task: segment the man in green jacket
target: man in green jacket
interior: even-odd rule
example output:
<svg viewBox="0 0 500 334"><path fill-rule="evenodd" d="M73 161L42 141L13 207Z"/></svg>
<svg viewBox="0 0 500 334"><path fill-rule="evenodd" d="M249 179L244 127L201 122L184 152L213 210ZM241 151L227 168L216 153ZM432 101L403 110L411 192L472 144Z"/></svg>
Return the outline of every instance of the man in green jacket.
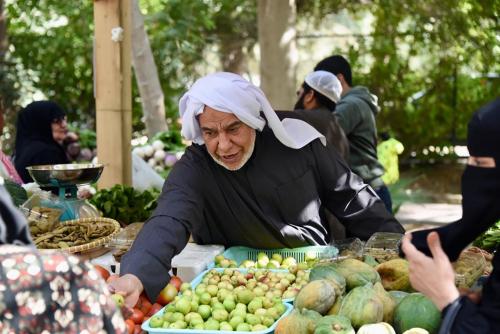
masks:
<svg viewBox="0 0 500 334"><path fill-rule="evenodd" d="M342 96L335 109L335 114L349 141L349 164L352 170L362 178L365 183L369 184L383 201L388 211L392 213L392 200L388 189L381 178L384 173L384 169L377 158L377 131L375 118L380 109L377 103L378 98L369 92L368 88L361 86L352 86L352 75L350 65L346 59L339 55L334 55L326 58L319 62L314 69L315 71L322 70L330 72L337 76L342 86Z"/></svg>

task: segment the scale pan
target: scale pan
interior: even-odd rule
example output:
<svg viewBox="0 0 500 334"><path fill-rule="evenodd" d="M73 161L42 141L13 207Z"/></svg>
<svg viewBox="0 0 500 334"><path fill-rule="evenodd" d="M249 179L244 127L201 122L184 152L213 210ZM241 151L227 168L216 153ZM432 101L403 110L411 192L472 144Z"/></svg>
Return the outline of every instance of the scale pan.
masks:
<svg viewBox="0 0 500 334"><path fill-rule="evenodd" d="M55 165L42 165L30 166L26 168L33 179L37 183L41 186L50 187L63 187L75 185L81 185L95 183L99 178L105 165L99 164L57 164Z"/></svg>

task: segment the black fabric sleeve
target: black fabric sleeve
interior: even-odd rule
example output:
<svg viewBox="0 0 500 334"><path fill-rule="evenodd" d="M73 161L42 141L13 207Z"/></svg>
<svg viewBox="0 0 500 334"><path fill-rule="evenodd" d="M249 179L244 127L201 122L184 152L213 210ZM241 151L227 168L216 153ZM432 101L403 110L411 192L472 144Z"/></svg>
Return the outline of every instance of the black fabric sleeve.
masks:
<svg viewBox="0 0 500 334"><path fill-rule="evenodd" d="M146 293L151 301L155 301L159 293L170 280L169 272L171 268L171 260L176 254L180 253L187 243L189 237L189 233L185 224L171 217L163 216L153 216L145 225L137 237L130 251L126 253L122 259L120 270L120 275L131 274L137 276L143 285Z"/></svg>
<svg viewBox="0 0 500 334"><path fill-rule="evenodd" d="M440 331L439 334L473 334L477 333L488 334L492 334L497 333L491 325L491 322L498 322L500 319L489 319L486 315L482 313L481 306L475 304L467 298L462 298L460 302L460 307L451 326L449 331ZM443 311L443 319L445 319L449 312L454 310L449 304Z"/></svg>
<svg viewBox="0 0 500 334"><path fill-rule="evenodd" d="M373 189L362 181L360 177L353 173L342 159L333 150L328 150L317 141L311 144L313 150L318 168L319 181L323 190L322 199L323 205L333 213L346 228L347 236L356 237L366 241L374 232L389 232L404 233L404 229L401 225L386 209L383 203L377 196Z"/></svg>
<svg viewBox="0 0 500 334"><path fill-rule="evenodd" d="M189 239L189 234L194 224L202 224L203 202L201 196L202 192L195 162L183 157L174 167L165 183L156 209L149 220L145 224L138 235L131 248L124 256L121 263L120 274L133 274L140 279L149 298L154 301L159 293L170 280L171 259L183 250Z"/></svg>

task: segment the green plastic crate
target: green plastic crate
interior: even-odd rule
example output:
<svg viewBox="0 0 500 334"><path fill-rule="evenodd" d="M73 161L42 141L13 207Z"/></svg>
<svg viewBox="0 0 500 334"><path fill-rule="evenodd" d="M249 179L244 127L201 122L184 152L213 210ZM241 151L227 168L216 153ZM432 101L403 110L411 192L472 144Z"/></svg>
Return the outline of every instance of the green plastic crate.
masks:
<svg viewBox="0 0 500 334"><path fill-rule="evenodd" d="M296 248L268 249L256 249L248 247L238 246L228 248L224 251L223 256L228 259L236 261L238 265L243 261L249 259L247 260L257 261L257 255L261 252L265 253L271 258L272 254L276 253L280 254L283 258L290 257L294 257L299 262L304 262L306 254L310 254L319 259L331 259L337 257L338 253L338 249L333 246L311 246ZM213 262L209 268L213 268L215 264Z"/></svg>

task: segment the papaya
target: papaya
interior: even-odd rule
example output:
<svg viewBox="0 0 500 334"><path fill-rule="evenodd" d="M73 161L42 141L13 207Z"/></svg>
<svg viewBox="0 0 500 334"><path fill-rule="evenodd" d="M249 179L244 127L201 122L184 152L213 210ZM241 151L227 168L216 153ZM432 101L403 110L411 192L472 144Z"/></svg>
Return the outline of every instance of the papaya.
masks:
<svg viewBox="0 0 500 334"><path fill-rule="evenodd" d="M294 309L289 315L280 319L277 324L274 333L277 334L287 334L291 333L300 334L313 334L316 326L316 323L322 318L320 314L314 311L308 310L299 311L298 309Z"/></svg>
<svg viewBox="0 0 500 334"><path fill-rule="evenodd" d="M421 328L426 330L431 334L436 334L439 329L441 321L441 313L429 298L420 293L411 293L402 299L395 309L393 325L397 333L402 333L413 328Z"/></svg>
<svg viewBox="0 0 500 334"><path fill-rule="evenodd" d="M313 310L323 315L332 307L335 301L335 291L332 285L326 280L316 280L310 282L303 287L299 292L295 298L294 303L294 307L300 310L305 309Z"/></svg>
<svg viewBox="0 0 500 334"><path fill-rule="evenodd" d="M346 259L334 264L335 268L345 277L347 289L350 290L356 287L363 286L368 283L374 283L380 280L380 276L374 268L367 264L359 260L355 259Z"/></svg>
<svg viewBox="0 0 500 334"><path fill-rule="evenodd" d="M327 311L327 315L337 315L339 312L342 301L344 297L345 296L336 296L336 298L335 302L328 312Z"/></svg>
<svg viewBox="0 0 500 334"><path fill-rule="evenodd" d="M373 267L375 267L379 264L375 258L373 256L369 255L364 255L363 260L363 262Z"/></svg>
<svg viewBox="0 0 500 334"><path fill-rule="evenodd" d="M392 290L394 291L388 291L389 295L392 297L396 304L396 306L398 305L401 300L409 294L408 292L400 291L396 290Z"/></svg>
<svg viewBox="0 0 500 334"><path fill-rule="evenodd" d="M374 290L381 301L383 305L383 321L387 323L392 323L393 321L393 316L396 305L396 303L394 300L384 288L380 282L378 282L374 284Z"/></svg>
<svg viewBox="0 0 500 334"><path fill-rule="evenodd" d="M338 314L350 318L352 326L356 329L360 328L363 324L377 323L383 321L383 305L373 288L373 284L369 283L364 286L357 287L351 290L344 298Z"/></svg>
<svg viewBox="0 0 500 334"><path fill-rule="evenodd" d="M358 334L396 334L393 328L390 324L385 322L380 322L382 323L371 324L367 324L360 327L357 333Z"/></svg>
<svg viewBox="0 0 500 334"><path fill-rule="evenodd" d="M310 270L309 277L309 281L319 280L320 279L324 279L330 281L335 290L337 296L341 295L345 293L346 283L344 276L332 265L328 264L329 265L317 265Z"/></svg>
<svg viewBox="0 0 500 334"><path fill-rule="evenodd" d="M314 334L355 334L354 330L349 319L345 317L336 315L330 315L324 317L317 322Z"/></svg>
<svg viewBox="0 0 500 334"><path fill-rule="evenodd" d="M408 261L404 259L394 259L386 262L382 263L375 267L376 270L380 276L382 284L387 291L392 290L406 291L410 292L413 291L409 278L409 268Z"/></svg>

